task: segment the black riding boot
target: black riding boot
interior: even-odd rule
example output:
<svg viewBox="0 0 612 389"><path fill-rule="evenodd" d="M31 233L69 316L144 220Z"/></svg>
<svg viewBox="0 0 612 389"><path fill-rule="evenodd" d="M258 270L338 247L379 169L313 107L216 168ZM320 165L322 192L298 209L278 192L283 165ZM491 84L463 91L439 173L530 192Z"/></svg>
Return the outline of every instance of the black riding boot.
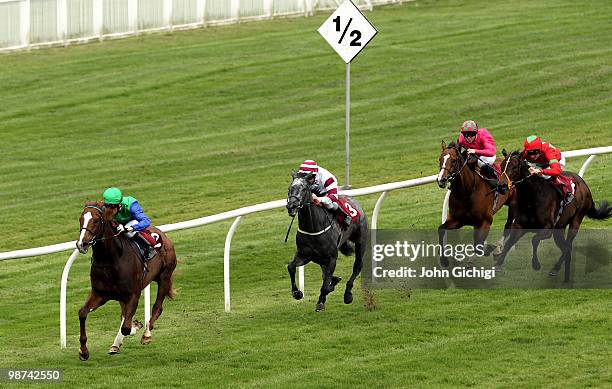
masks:
<svg viewBox="0 0 612 389"><path fill-rule="evenodd" d="M481 174L482 172L483 177L494 189L500 193L504 194L506 190L502 187L500 187L496 172L494 170L491 165L486 164L482 164L484 165L480 167Z"/></svg>
<svg viewBox="0 0 612 389"><path fill-rule="evenodd" d="M338 214L344 216L344 220L340 227L344 230L348 229L348 228L350 225L352 220L351 216L345 213L343 209L339 206L337 210Z"/></svg>
<svg viewBox="0 0 612 389"><path fill-rule="evenodd" d="M156 250L150 244L146 239L139 234L137 234L140 240L143 244L143 247L142 245L144 251L145 261L148 261L152 259L156 254Z"/></svg>

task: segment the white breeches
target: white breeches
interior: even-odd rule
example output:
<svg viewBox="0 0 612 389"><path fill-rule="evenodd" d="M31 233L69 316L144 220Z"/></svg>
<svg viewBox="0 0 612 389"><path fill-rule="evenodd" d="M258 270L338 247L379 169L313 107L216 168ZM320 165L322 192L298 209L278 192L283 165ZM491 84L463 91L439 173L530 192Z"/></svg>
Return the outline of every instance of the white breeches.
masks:
<svg viewBox="0 0 612 389"><path fill-rule="evenodd" d="M477 161L479 167L482 167L485 163L489 165L493 166L496 160L496 156L487 157L485 156L479 156L479 158Z"/></svg>
<svg viewBox="0 0 612 389"><path fill-rule="evenodd" d="M132 226L138 224L138 221L136 220L132 220L130 221L123 226L126 227ZM131 232L125 234L130 238L133 238L137 231L133 231Z"/></svg>
<svg viewBox="0 0 612 389"><path fill-rule="evenodd" d="M328 209L335 210L338 208L338 204L333 202L332 201L329 197L325 196L324 197L320 197L320 200L324 207Z"/></svg>

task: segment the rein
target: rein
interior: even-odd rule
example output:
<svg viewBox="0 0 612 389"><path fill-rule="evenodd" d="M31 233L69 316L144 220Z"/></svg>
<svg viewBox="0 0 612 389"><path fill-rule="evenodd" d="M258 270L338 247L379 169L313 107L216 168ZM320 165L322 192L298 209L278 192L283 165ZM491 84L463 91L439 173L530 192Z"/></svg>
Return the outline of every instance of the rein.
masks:
<svg viewBox="0 0 612 389"><path fill-rule="evenodd" d="M109 239L113 239L118 236L122 232L119 232L110 236L103 237L99 238L96 238L96 233L90 230L86 227L82 227L80 231L84 230L88 232L93 236L92 240L88 242L88 245L92 245L92 246L99 242L101 242ZM85 206L85 210L86 209L88 208L97 210L100 214L101 218L100 221L100 225L104 228L105 221L104 218L104 211L100 207L92 205L89 205ZM104 232L103 230L102 233Z"/></svg>
<svg viewBox="0 0 612 389"><path fill-rule="evenodd" d="M517 155L513 155L511 154L505 164L504 169L501 175L503 178L504 176L506 180L508 185L508 190L509 190L514 186L518 185L531 176L532 175L528 175L519 180L513 182L507 173L508 164L512 158L517 158L518 161L519 159L519 163L523 163Z"/></svg>
<svg viewBox="0 0 612 389"><path fill-rule="evenodd" d="M296 214L292 217L285 239L285 243L287 242L289 234L293 224L295 217L303 207L307 206L309 207L313 205L310 200L310 196L306 196L309 198L307 200L303 200L301 197L294 195L289 195L287 200L294 198L299 201ZM311 236L317 236L322 234L330 230L333 224L332 220L330 220L329 212L325 212L325 215L328 221L329 225L321 231L315 232L310 232L302 230L298 227L298 233ZM309 193L310 191L306 192Z"/></svg>
<svg viewBox="0 0 612 389"><path fill-rule="evenodd" d="M448 176L448 181L452 183L452 182L461 172L467 164L469 158L465 158L463 163L462 165L456 172L452 173L450 168L442 167L442 168L450 173L449 178ZM455 148L455 150L457 150L458 155L462 160L463 158L459 150Z"/></svg>

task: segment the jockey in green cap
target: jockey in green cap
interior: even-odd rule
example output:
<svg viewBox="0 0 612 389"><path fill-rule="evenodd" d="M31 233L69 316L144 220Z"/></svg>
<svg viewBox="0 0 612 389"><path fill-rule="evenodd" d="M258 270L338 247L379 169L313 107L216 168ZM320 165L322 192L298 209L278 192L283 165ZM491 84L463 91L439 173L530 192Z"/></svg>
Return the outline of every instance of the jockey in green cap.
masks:
<svg viewBox="0 0 612 389"><path fill-rule="evenodd" d="M136 236L146 245L144 245L146 260L149 260L154 257L156 253L154 248L157 243L155 239L147 229L151 224L150 220L144 212L137 199L130 196L123 196L122 192L117 187L112 187L105 190L103 194L105 205L115 211L114 219L118 222L117 233L126 232L127 237L132 238Z"/></svg>

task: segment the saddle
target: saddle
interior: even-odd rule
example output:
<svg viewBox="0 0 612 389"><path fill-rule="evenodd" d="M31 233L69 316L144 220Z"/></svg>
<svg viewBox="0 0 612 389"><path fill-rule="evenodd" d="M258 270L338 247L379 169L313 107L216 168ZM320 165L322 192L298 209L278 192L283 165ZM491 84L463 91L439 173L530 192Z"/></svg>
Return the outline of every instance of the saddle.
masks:
<svg viewBox="0 0 612 389"><path fill-rule="evenodd" d="M556 189L560 192L562 198L567 198L569 194L574 194L575 190L575 184L571 177L566 176L562 175L558 175L555 179L551 181Z"/></svg>
<svg viewBox="0 0 612 389"><path fill-rule="evenodd" d="M147 229L138 232L134 237L138 237L140 239L132 239L129 241L133 243L138 250L140 256L142 260L147 261L151 260L161 249L163 245L162 239L160 235L154 232L151 232Z"/></svg>
<svg viewBox="0 0 612 389"><path fill-rule="evenodd" d="M555 217L553 225L556 225L559 220L561 215L566 207L572 202L575 196L575 184L572 178L564 175L560 175L553 179L548 180L561 196L561 200L559 204L559 208Z"/></svg>

